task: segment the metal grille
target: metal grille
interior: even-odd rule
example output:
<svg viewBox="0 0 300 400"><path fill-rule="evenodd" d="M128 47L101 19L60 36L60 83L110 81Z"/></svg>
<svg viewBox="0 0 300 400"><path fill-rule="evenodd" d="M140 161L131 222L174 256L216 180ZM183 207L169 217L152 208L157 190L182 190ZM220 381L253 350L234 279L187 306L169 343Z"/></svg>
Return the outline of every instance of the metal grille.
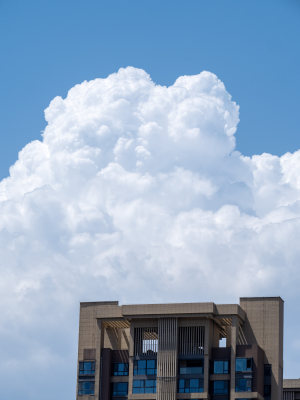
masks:
<svg viewBox="0 0 300 400"><path fill-rule="evenodd" d="M157 377L157 394L156 396L157 400L176 400L177 386L177 381L176 377Z"/></svg>
<svg viewBox="0 0 300 400"><path fill-rule="evenodd" d="M159 347L157 367L157 400L176 400L176 393L177 359L177 350L178 328L178 323L176 318L161 318L159 321Z"/></svg>
<svg viewBox="0 0 300 400"><path fill-rule="evenodd" d="M158 350L158 328L135 328L134 331L134 354L135 356L156 354Z"/></svg>
<svg viewBox="0 0 300 400"><path fill-rule="evenodd" d="M190 326L186 327L179 327L179 355L204 355L204 336L205 330L203 326Z"/></svg>
<svg viewBox="0 0 300 400"><path fill-rule="evenodd" d="M294 391L283 391L283 400L294 400Z"/></svg>

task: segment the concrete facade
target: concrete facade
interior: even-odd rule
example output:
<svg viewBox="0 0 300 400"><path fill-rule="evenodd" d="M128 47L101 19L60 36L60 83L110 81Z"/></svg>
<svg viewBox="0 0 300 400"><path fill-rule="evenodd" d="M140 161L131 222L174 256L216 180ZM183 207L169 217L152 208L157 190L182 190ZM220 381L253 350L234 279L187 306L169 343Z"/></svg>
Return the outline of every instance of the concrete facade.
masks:
<svg viewBox="0 0 300 400"><path fill-rule="evenodd" d="M283 382L283 400L300 400L300 379L284 379Z"/></svg>
<svg viewBox="0 0 300 400"><path fill-rule="evenodd" d="M77 400L166 400L199 399L226 400L240 399L281 400L283 359L283 301L279 296L266 298L241 298L239 304L192 303L170 304L120 305L116 301L108 302L80 303L77 394Z"/></svg>

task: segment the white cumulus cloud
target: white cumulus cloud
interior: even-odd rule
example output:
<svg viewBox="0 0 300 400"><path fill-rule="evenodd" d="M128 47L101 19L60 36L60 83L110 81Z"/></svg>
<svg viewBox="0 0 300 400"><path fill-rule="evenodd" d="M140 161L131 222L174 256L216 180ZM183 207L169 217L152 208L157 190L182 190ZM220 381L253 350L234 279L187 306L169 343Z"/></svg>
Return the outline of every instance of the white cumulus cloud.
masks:
<svg viewBox="0 0 300 400"><path fill-rule="evenodd" d="M17 161L10 169L10 176L0 182L0 266L1 270L0 341L7 344L1 356L0 377L5 398L21 397L26 400L61 398L74 397L75 383L78 307L79 301L117 299L123 302L196 301L237 302L240 295L281 295L288 301L285 305L291 309L293 301L298 301L300 251L298 243L300 232L300 151L280 157L268 153L247 158L235 150L235 134L239 120L239 108L225 89L224 84L212 73L204 72L194 76L182 76L170 87L156 85L144 70L129 67L102 79L97 79L77 85L70 90L66 98L56 97L45 111L47 123L42 140L31 142L21 150ZM299 357L299 347L292 337L297 323L290 321L291 352ZM286 365L293 369L296 358L291 354ZM21 377L16 387L16 376Z"/></svg>

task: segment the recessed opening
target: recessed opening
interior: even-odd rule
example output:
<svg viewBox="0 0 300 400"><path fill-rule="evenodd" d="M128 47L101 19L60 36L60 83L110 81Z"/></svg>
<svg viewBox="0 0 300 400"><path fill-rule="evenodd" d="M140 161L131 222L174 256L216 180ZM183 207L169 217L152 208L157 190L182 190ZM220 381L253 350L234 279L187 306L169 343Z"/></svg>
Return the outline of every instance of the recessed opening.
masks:
<svg viewBox="0 0 300 400"><path fill-rule="evenodd" d="M146 355L150 356L156 354L158 350L158 333L157 328L135 328L134 335L134 349L135 356Z"/></svg>
<svg viewBox="0 0 300 400"><path fill-rule="evenodd" d="M158 339L144 339L142 342L142 351L144 354L157 353L158 345Z"/></svg>
<svg viewBox="0 0 300 400"><path fill-rule="evenodd" d="M219 347L226 347L226 338L221 338L219 341Z"/></svg>

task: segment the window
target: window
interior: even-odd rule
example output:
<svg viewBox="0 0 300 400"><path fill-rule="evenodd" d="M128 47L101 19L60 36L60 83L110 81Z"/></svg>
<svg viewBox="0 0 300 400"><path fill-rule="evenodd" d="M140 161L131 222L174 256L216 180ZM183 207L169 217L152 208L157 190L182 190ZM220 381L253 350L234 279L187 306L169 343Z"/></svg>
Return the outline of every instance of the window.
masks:
<svg viewBox="0 0 300 400"><path fill-rule="evenodd" d="M149 359L145 360L135 360L134 363L134 369L133 374L136 375L156 375L157 373L157 360L155 359Z"/></svg>
<svg viewBox="0 0 300 400"><path fill-rule="evenodd" d="M264 399L266 400L270 400L271 398L271 382L272 372L272 368L271 364L265 364L264 367Z"/></svg>
<svg viewBox="0 0 300 400"><path fill-rule="evenodd" d="M264 385L264 396L270 396L271 394L271 385Z"/></svg>
<svg viewBox="0 0 300 400"><path fill-rule="evenodd" d="M271 384L272 369L271 364L265 364L264 367L264 383L267 384Z"/></svg>
<svg viewBox="0 0 300 400"><path fill-rule="evenodd" d="M216 381L213 381L213 391L214 395L223 395L228 394L228 381L226 380L220 380Z"/></svg>
<svg viewBox="0 0 300 400"><path fill-rule="evenodd" d="M251 372L252 370L252 358L236 358L236 372Z"/></svg>
<svg viewBox="0 0 300 400"><path fill-rule="evenodd" d="M179 363L179 374L182 375L191 375L193 374L198 375L202 375L203 373L203 359L199 359L197 360L180 360Z"/></svg>
<svg viewBox="0 0 300 400"><path fill-rule="evenodd" d="M95 366L95 361L80 361L79 364L79 374L78 391L78 395L94 394L94 388L95 382L94 384Z"/></svg>
<svg viewBox="0 0 300 400"><path fill-rule="evenodd" d="M229 362L226 360L222 361L214 361L213 366L213 373L216 374L228 374L229 372Z"/></svg>
<svg viewBox="0 0 300 400"><path fill-rule="evenodd" d="M133 387L132 392L133 394L150 393L156 393L156 380L148 379L150 380L133 380Z"/></svg>
<svg viewBox="0 0 300 400"><path fill-rule="evenodd" d="M94 395L94 382L92 381L83 381L78 383L78 395Z"/></svg>
<svg viewBox="0 0 300 400"><path fill-rule="evenodd" d="M235 391L238 392L251 392L252 390L252 378L240 377L237 374L236 377L236 386Z"/></svg>
<svg viewBox="0 0 300 400"><path fill-rule="evenodd" d="M251 392L252 390L252 369L253 365L252 358L236 358L236 374L235 381L236 379L235 387L236 385L235 390L237 392Z"/></svg>
<svg viewBox="0 0 300 400"><path fill-rule="evenodd" d="M79 375L94 375L95 373L95 361L80 361L79 364Z"/></svg>
<svg viewBox="0 0 300 400"><path fill-rule="evenodd" d="M113 363L113 376L128 376L128 363Z"/></svg>
<svg viewBox="0 0 300 400"><path fill-rule="evenodd" d="M179 379L178 384L178 392L181 393L196 393L203 392L203 379Z"/></svg>
<svg viewBox="0 0 300 400"><path fill-rule="evenodd" d="M112 396L119 397L123 397L128 395L128 383L126 382L115 382L117 383L113 383L112 392Z"/></svg>

